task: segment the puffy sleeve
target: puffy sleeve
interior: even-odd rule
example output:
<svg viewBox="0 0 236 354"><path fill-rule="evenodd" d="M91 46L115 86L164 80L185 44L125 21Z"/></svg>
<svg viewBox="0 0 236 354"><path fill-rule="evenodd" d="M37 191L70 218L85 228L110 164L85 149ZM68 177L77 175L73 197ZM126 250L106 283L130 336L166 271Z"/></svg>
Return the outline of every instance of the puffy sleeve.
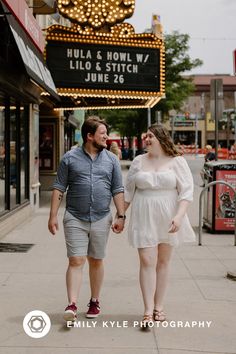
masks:
<svg viewBox="0 0 236 354"><path fill-rule="evenodd" d="M179 197L178 196L178 201L184 200L191 201L193 200L193 189L194 187L192 174L188 165L184 157L180 156L174 158L174 169L177 181L177 189Z"/></svg>
<svg viewBox="0 0 236 354"><path fill-rule="evenodd" d="M135 175L140 171L141 165L141 156L143 155L138 155L132 162L130 167L128 173L126 180L125 187L124 195L125 201L129 203L132 201L134 194L136 186L135 183Z"/></svg>

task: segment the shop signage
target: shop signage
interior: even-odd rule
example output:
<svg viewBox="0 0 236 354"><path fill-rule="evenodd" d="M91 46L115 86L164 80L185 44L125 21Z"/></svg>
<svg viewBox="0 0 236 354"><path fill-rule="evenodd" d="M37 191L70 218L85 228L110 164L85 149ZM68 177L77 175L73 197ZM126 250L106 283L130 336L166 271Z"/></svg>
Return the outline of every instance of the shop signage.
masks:
<svg viewBox="0 0 236 354"><path fill-rule="evenodd" d="M160 91L160 48L151 48L141 47L98 44L80 43L53 41L49 41L46 48L47 64L57 87L66 88L79 88L94 89L117 90L156 92Z"/></svg>
<svg viewBox="0 0 236 354"><path fill-rule="evenodd" d="M182 121L176 121L178 122L174 122L174 126L177 127L192 127L194 126L194 122L188 121L184 121L180 122Z"/></svg>
<svg viewBox="0 0 236 354"><path fill-rule="evenodd" d="M33 42L38 48L42 53L44 50L45 45L45 41L40 27L29 8L25 0L3 0L3 2L12 13L15 17L21 26Z"/></svg>

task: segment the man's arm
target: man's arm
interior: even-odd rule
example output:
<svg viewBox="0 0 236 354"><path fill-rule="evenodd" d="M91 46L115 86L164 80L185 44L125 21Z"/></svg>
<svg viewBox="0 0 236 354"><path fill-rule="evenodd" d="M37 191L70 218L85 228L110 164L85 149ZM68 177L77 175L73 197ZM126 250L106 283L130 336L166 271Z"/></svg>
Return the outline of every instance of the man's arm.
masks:
<svg viewBox="0 0 236 354"><path fill-rule="evenodd" d="M60 206L63 197L63 193L60 191L56 189L54 189L52 193L51 199L51 203L50 214L48 222L48 228L51 234L55 235L57 230L59 229L57 216L58 210Z"/></svg>
<svg viewBox="0 0 236 354"><path fill-rule="evenodd" d="M112 228L113 232L117 233L121 233L119 232L123 231L125 222L125 215L124 198L124 194L123 192L121 193L117 193L113 198L114 202L117 212L115 218L115 220L112 226ZM123 218L119 218L119 216L123 216Z"/></svg>

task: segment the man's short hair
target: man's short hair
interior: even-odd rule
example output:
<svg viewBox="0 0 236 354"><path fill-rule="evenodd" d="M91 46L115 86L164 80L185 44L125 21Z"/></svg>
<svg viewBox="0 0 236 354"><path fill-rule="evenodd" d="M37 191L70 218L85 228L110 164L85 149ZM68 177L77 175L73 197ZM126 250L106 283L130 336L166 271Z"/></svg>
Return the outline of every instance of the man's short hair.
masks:
<svg viewBox="0 0 236 354"><path fill-rule="evenodd" d="M82 126L81 131L83 142L84 143L88 142L87 141L87 134L89 133L93 135L94 135L97 129L100 125L105 125L108 131L108 125L105 120L104 120L97 116L89 116L84 122Z"/></svg>

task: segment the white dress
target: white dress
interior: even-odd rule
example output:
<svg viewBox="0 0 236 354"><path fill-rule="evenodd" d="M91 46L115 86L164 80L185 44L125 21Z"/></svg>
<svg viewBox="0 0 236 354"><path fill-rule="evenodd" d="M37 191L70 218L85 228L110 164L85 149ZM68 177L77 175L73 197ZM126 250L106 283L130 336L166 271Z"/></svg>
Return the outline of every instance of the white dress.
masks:
<svg viewBox="0 0 236 354"><path fill-rule="evenodd" d="M142 161L143 155L139 155L133 161L128 173L125 189L125 202L132 202L131 207L131 214L128 231L128 237L130 245L137 248L152 247L156 246L160 243L168 243L175 247L184 242L191 242L195 241L195 234L191 226L187 215L184 216L179 231L175 233L168 233L168 229L170 228L172 219L176 214L178 207L178 201L183 200L193 201L193 180L191 172L185 159L181 156L174 157L166 170L159 171L142 171Z"/></svg>

